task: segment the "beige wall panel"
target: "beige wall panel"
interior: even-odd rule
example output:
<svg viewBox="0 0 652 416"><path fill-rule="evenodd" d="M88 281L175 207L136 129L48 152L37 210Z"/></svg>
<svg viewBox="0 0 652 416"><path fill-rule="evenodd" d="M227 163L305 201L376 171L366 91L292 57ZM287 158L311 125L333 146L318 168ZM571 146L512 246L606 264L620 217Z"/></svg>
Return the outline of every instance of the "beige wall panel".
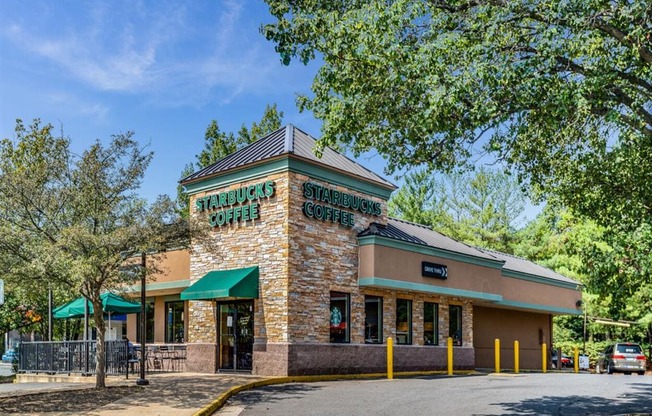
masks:
<svg viewBox="0 0 652 416"><path fill-rule="evenodd" d="M485 293L501 294L503 289L503 282L500 270L491 268L412 252L389 247L365 245L360 248L361 273L359 277L375 277L457 289L468 290ZM448 269L448 278L444 280L421 276L421 265L422 261L446 265Z"/></svg>
<svg viewBox="0 0 652 416"><path fill-rule="evenodd" d="M158 283L181 280L188 280L190 277L190 254L188 250L176 250L154 254L148 254L146 260L149 267L156 267L157 271L148 276L148 283L154 282Z"/></svg>
<svg viewBox="0 0 652 416"><path fill-rule="evenodd" d="M579 310L576 305L577 301L581 300L581 291L572 289L568 289L557 286L547 285L509 277L503 277L504 281L503 297L505 301L515 301L547 306Z"/></svg>

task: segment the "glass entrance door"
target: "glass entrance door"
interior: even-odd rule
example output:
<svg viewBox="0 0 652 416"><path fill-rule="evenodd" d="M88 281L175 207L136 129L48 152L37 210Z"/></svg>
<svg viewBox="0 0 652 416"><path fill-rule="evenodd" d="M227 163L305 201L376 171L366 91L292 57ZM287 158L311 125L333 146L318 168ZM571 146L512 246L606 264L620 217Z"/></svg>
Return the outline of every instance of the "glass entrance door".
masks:
<svg viewBox="0 0 652 416"><path fill-rule="evenodd" d="M218 326L219 336L219 357L220 369L237 371L238 370L243 370L247 371L252 369L253 337L253 301L241 301L243 302L222 303L218 304L219 316Z"/></svg>

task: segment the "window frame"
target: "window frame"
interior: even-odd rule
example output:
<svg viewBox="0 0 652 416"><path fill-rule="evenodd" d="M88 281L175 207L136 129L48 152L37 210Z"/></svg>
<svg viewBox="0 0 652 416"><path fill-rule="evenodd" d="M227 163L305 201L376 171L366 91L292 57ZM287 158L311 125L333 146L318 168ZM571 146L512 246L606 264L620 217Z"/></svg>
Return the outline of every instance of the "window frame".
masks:
<svg viewBox="0 0 652 416"><path fill-rule="evenodd" d="M423 312L424 322L423 332L424 338L424 345L429 346L439 346L439 329L438 325L439 319L439 304L435 302L430 302L424 301L424 314ZM432 332L432 341L431 343L427 343L426 332L431 332L431 331L426 331L426 323L432 323L433 327ZM428 306L432 309L433 313L433 317L431 322L427 321L426 318L426 311Z"/></svg>
<svg viewBox="0 0 652 416"><path fill-rule="evenodd" d="M413 340L413 330L412 328L413 314L412 310L413 306L413 302L411 299L407 299L397 298L396 301L396 345L411 345ZM399 321L399 308L401 307L398 302L406 302L407 310L407 331L399 331L399 326L406 321ZM406 335L405 341L402 342L398 335Z"/></svg>
<svg viewBox="0 0 652 416"><path fill-rule="evenodd" d="M329 315L328 319L329 325L329 329L330 343L350 343L350 302L351 298L350 293L335 291L330 291ZM333 305L334 302L340 302L344 301L344 311L339 310L339 305ZM335 311L336 307L339 311L339 322L338 319L338 315ZM337 339L342 336L343 334L343 339Z"/></svg>
<svg viewBox="0 0 652 416"><path fill-rule="evenodd" d="M366 344L384 344L383 327L383 297L374 295L365 295L365 325L364 329L365 331L364 338ZM368 304L372 304L376 302L376 308L377 318L376 327L377 325L376 331L377 339L371 338L371 324L368 323Z"/></svg>
<svg viewBox="0 0 652 416"><path fill-rule="evenodd" d="M165 343L184 343L186 336L185 310L185 301L181 300L175 300L171 301L166 301L164 305L165 315ZM182 335L181 341L175 341L173 336L171 340L169 336L170 327L169 316L170 311L169 310L170 304L181 304L181 319ZM174 318L174 311L179 309L177 308L173 308L173 330L176 322Z"/></svg>
<svg viewBox="0 0 652 416"><path fill-rule="evenodd" d="M464 337L463 324L463 306L451 304L449 307L449 337L453 338L453 346L463 346ZM459 328L453 329L452 323L454 310L459 312L455 313L456 322L459 317ZM456 334L453 332L456 332L459 331L459 341L456 340Z"/></svg>

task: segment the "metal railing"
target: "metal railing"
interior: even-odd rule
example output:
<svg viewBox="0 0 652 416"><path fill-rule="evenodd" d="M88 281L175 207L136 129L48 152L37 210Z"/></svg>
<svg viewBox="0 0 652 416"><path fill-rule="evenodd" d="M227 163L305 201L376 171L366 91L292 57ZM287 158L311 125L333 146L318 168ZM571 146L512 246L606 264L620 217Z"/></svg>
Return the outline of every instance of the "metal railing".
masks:
<svg viewBox="0 0 652 416"><path fill-rule="evenodd" d="M21 342L18 352L19 360L18 371L25 373L44 373L57 374L61 373L90 375L95 374L97 341L57 341L49 342ZM128 375L129 354L128 354L128 341L105 341L105 371L107 375Z"/></svg>

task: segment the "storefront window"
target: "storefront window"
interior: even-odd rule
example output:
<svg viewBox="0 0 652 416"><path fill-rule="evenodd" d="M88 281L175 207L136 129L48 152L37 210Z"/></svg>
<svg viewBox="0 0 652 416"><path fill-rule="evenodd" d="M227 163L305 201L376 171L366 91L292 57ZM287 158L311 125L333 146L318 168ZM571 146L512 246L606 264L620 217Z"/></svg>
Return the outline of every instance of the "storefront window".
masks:
<svg viewBox="0 0 652 416"><path fill-rule="evenodd" d="M350 328L349 315L350 295L346 293L336 292L331 292L330 309L330 341L334 343L347 343L350 339Z"/></svg>
<svg viewBox="0 0 652 416"><path fill-rule="evenodd" d="M154 343L154 301L146 301L146 342L150 343ZM137 342L140 342L141 338L140 314L138 314L137 323Z"/></svg>
<svg viewBox="0 0 652 416"><path fill-rule="evenodd" d="M374 296L365 296L365 343L383 343L382 332L382 312L383 308L382 303L382 297Z"/></svg>
<svg viewBox="0 0 652 416"><path fill-rule="evenodd" d="M396 344L412 344L412 300L397 299L396 328Z"/></svg>
<svg viewBox="0 0 652 416"><path fill-rule="evenodd" d="M424 302L424 345L438 345L438 303Z"/></svg>
<svg viewBox="0 0 652 416"><path fill-rule="evenodd" d="M166 302L165 306L166 312L166 334L165 343L183 343L185 338L184 333L184 301L175 301L173 302Z"/></svg>
<svg viewBox="0 0 652 416"><path fill-rule="evenodd" d="M458 346L462 346L462 336L463 332L462 321L462 306L456 305L449 305L449 335L453 340L453 345Z"/></svg>

